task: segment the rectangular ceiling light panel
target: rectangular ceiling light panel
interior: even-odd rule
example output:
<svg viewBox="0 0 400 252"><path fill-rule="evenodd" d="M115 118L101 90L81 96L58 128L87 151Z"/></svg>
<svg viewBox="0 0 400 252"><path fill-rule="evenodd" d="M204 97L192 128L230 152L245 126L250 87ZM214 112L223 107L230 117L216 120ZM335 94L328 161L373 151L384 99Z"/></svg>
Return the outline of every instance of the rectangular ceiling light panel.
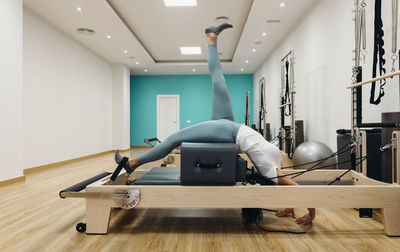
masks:
<svg viewBox="0 0 400 252"><path fill-rule="evenodd" d="M164 0L164 4L167 6L197 6L197 0Z"/></svg>
<svg viewBox="0 0 400 252"><path fill-rule="evenodd" d="M188 54L201 54L201 47L180 47L180 49L181 53L185 55Z"/></svg>

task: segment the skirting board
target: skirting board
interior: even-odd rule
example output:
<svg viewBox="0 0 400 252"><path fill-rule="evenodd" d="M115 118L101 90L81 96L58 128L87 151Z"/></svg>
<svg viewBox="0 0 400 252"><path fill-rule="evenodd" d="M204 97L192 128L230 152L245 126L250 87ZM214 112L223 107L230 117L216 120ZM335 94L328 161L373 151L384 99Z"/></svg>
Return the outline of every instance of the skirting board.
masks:
<svg viewBox="0 0 400 252"><path fill-rule="evenodd" d="M153 147L151 146L147 145L149 146L131 146L131 149L141 149L146 148L150 149Z"/></svg>
<svg viewBox="0 0 400 252"><path fill-rule="evenodd" d="M6 186L12 184L20 182L24 182L25 180L25 175L18 177L2 181L0 181L0 187Z"/></svg>
<svg viewBox="0 0 400 252"><path fill-rule="evenodd" d="M28 168L23 170L24 175L26 175L41 171L63 165L69 164L74 162L83 160L87 159L101 156L106 154L113 153L114 153L114 150L110 150L104 152L93 154L81 157L63 161L58 162L36 167ZM126 149L124 150L119 150L122 151L128 151L131 149Z"/></svg>

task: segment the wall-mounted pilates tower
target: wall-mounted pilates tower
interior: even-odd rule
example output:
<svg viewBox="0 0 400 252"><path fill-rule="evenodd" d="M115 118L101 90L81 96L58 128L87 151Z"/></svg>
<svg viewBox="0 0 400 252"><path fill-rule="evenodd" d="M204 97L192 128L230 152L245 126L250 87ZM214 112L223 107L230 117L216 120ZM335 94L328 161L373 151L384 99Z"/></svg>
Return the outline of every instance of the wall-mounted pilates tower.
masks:
<svg viewBox="0 0 400 252"><path fill-rule="evenodd" d="M383 48L383 25L381 17L381 10L382 0L375 0L375 12L374 43L372 80L362 81L362 72L361 59L365 62L366 48L366 32L365 11L366 5L365 0L354 0L354 13L355 33L354 62L352 78L352 85L346 88L351 89L351 141L354 147L351 152L351 161L353 169L366 174L366 162L355 162L365 156L366 142L366 128L393 128L400 129L400 122L386 123L379 122L365 123L362 119L362 93L364 84L370 84L371 88L371 92L370 103L377 105L380 101L384 94L383 86L387 83L385 79L400 75L400 71L395 72L395 64L398 58L397 53L397 24L398 0L392 0L392 73L385 75L386 71L384 65L386 61L384 59L385 50ZM392 146L395 146L397 133L392 138L393 143ZM375 90L375 85L379 82L379 89ZM381 76L376 77L378 69Z"/></svg>
<svg viewBox="0 0 400 252"><path fill-rule="evenodd" d="M295 59L294 54L294 50L290 50L281 60L281 90L280 95L281 99L280 112L281 117L280 122L281 122L279 138L279 145L281 150L288 153L291 158L296 147L296 136L295 113L295 94L294 67ZM290 118L288 127L286 124L286 117Z"/></svg>

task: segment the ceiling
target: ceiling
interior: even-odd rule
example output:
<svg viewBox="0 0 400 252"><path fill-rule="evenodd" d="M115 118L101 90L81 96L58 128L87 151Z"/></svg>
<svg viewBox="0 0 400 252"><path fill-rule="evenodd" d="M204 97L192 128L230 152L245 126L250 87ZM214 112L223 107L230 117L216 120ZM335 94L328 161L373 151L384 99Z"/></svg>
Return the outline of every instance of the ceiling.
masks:
<svg viewBox="0 0 400 252"><path fill-rule="evenodd" d="M188 74L207 74L207 44L204 34L204 28L221 23L216 17L226 16L234 27L223 32L218 40L218 48L222 62L224 73L254 73L271 52L293 27L301 19L316 0L197 0L197 6L177 7L165 7L163 0L24 0L24 5L111 63L120 63L128 65L133 75ZM203 52L199 55L182 55L178 49L182 46L199 46ZM95 31L95 35L85 35L77 32L77 28L88 28ZM280 20L280 22L266 22L269 20ZM285 6L281 7L282 2ZM81 11L76 10L80 7Z"/></svg>

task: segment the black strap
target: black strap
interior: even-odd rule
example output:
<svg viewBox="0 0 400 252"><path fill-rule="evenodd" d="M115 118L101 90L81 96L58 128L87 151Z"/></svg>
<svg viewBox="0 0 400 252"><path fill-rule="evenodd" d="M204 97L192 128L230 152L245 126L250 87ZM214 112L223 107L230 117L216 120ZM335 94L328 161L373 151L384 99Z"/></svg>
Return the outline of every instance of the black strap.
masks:
<svg viewBox="0 0 400 252"><path fill-rule="evenodd" d="M384 42L383 38L384 34L383 28L383 24L381 16L381 4L382 6L381 0L375 0L375 4L374 37L374 41L373 64L373 69L372 78L376 77L377 64L379 64L379 72L381 76L385 74L386 70L384 67L386 61L383 57L385 53L384 47ZM379 81L380 83L380 88L378 97L375 100L375 88L376 82L372 82L370 96L370 103L376 105L380 103L382 98L385 93L383 88L386 83L385 79Z"/></svg>
<svg viewBox="0 0 400 252"><path fill-rule="evenodd" d="M286 83L285 87L284 104L288 103L290 102L289 89L289 61L287 60L286 59L285 66L286 71L285 76L285 83ZM288 113L286 113L286 109L285 108L285 113L287 116L291 115L291 104L286 106L287 108L288 106Z"/></svg>
<svg viewBox="0 0 400 252"><path fill-rule="evenodd" d="M110 179L111 181L115 181L115 180L128 160L128 158L127 157L123 157L123 158L113 173Z"/></svg>

